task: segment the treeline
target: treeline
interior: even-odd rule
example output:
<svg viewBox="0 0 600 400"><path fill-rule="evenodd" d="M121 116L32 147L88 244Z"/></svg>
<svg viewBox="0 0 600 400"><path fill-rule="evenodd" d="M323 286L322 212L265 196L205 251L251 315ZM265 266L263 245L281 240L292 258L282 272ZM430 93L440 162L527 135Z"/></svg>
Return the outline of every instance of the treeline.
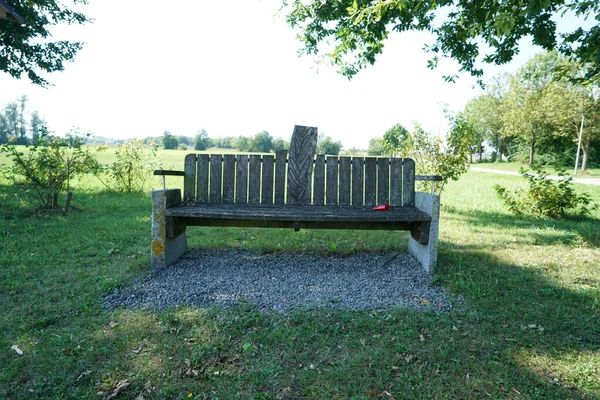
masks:
<svg viewBox="0 0 600 400"><path fill-rule="evenodd" d="M531 164L535 162L571 166L575 163L580 133L581 137L581 170L585 171L588 167L600 165L600 152L598 148L600 141L600 75L593 79L583 79L587 69L553 52L536 56L514 74L506 74L494 77L485 87L485 93L471 100L457 116L463 123L468 134L472 150L482 162L484 143L493 148L492 159L519 161Z"/></svg>
<svg viewBox="0 0 600 400"><path fill-rule="evenodd" d="M195 137L176 136L167 131L164 132L162 137L149 137L144 139L145 144L159 145L168 150L194 148L195 150L202 151L210 148L233 149L243 152L251 152L266 153L289 149L290 141L279 137L275 138L266 131L261 131L250 137L240 135L236 137L210 138L205 128L199 130ZM321 133L318 138L317 149L317 154L338 155L342 149L342 145L341 141L335 141L330 137Z"/></svg>

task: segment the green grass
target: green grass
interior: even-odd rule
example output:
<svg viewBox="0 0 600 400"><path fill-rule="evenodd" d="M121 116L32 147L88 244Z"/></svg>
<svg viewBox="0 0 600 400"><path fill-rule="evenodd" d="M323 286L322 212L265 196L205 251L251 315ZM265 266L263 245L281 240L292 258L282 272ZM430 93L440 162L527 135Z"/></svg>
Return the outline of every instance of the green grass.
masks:
<svg viewBox="0 0 600 400"><path fill-rule="evenodd" d="M475 163L470 165L477 167L489 169L493 169L505 171L519 172L521 168L529 169L527 163L513 162L497 162L493 163ZM588 168L585 173L581 173L578 169L577 177L582 178L596 178L600 177L600 168ZM551 175L556 174L555 169L549 166L544 170ZM572 174L575 165L564 167L567 172Z"/></svg>
<svg viewBox="0 0 600 400"><path fill-rule="evenodd" d="M358 399L381 398L410 399L450 398L459 399L600 399L600 213L579 221L540 220L509 215L491 189L495 182L511 188L522 184L519 177L470 172L459 181L450 183L443 195L438 271L432 282L446 286L461 306L453 313L437 315L405 309L371 312L348 312L329 310L297 310L287 315L262 315L249 303L233 309L176 308L163 312L102 309L102 297L149 273L150 206L149 195L121 195L103 191L90 177L78 183L73 203L77 210L67 215L32 213L3 180L0 186L0 399L101 399L97 392L111 393L120 382L130 383L117 399L189 399ZM242 248L257 252L290 252L328 254L404 250L406 232L302 231L191 227L188 234L191 246L207 248ZM164 153L165 167L181 168L183 150ZM600 200L600 187L576 186ZM23 351L23 356L10 349L15 344Z"/></svg>

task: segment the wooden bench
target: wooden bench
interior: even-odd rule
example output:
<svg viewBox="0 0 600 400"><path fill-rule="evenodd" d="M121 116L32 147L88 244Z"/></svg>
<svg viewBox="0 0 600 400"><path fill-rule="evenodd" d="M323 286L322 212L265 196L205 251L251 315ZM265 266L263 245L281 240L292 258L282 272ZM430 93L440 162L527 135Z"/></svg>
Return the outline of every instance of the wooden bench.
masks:
<svg viewBox="0 0 600 400"><path fill-rule="evenodd" d="M221 226L307 229L347 229L410 230L409 249L429 273L436 265L439 209L439 196L415 192L415 179L440 180L440 177L416 177L414 161L410 159L374 157L344 157L315 155L318 128L295 126L289 151L277 151L275 155L219 154L187 154L184 171L155 171L155 175L179 175L184 177L183 202L180 189L152 191L153 215L153 230L151 260L154 266L173 264L187 249L186 226ZM390 203L390 209L386 211L374 211L373 206Z"/></svg>

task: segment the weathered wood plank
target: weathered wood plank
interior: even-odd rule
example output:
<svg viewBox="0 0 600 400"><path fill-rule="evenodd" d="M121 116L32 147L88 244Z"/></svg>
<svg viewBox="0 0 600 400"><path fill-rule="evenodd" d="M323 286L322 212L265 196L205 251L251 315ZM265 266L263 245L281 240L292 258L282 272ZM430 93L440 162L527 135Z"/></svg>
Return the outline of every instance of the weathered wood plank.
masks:
<svg viewBox="0 0 600 400"><path fill-rule="evenodd" d="M249 189L248 202L251 203L256 204L260 203L260 189L261 167L261 155L249 155Z"/></svg>
<svg viewBox="0 0 600 400"><path fill-rule="evenodd" d="M214 154L210 156L210 203L220 203L222 200L222 155L218 154Z"/></svg>
<svg viewBox="0 0 600 400"><path fill-rule="evenodd" d="M234 203L235 183L235 155L231 154L225 154L223 162L223 194L222 203Z"/></svg>
<svg viewBox="0 0 600 400"><path fill-rule="evenodd" d="M376 158L372 157L366 157L365 160L365 202L364 202L366 206L372 206L376 205L377 193L377 178L376 174L377 170L377 162Z"/></svg>
<svg viewBox="0 0 600 400"><path fill-rule="evenodd" d="M275 198L274 200L275 204L284 204L285 200L285 185L286 177L287 155L287 150L276 150L275 169Z"/></svg>
<svg viewBox="0 0 600 400"><path fill-rule="evenodd" d="M264 204L273 204L273 192L274 170L274 155L264 155L262 159L262 180L261 203Z"/></svg>
<svg viewBox="0 0 600 400"><path fill-rule="evenodd" d="M414 160L406 157L403 161L403 172L402 195L403 193L402 202L403 206L415 206L415 165Z"/></svg>
<svg viewBox="0 0 600 400"><path fill-rule="evenodd" d="M209 154L199 154L197 158L197 169L196 178L197 182L196 201L199 202L204 203L208 202L209 198Z"/></svg>
<svg viewBox="0 0 600 400"><path fill-rule="evenodd" d="M184 201L194 201L195 197L196 175L196 154L186 154L184 162Z"/></svg>
<svg viewBox="0 0 600 400"><path fill-rule="evenodd" d="M338 190L339 200L338 205L350 205L351 197L351 157L339 157L339 183Z"/></svg>
<svg viewBox="0 0 600 400"><path fill-rule="evenodd" d="M389 203L391 206L398 207L402 205L402 158L391 158L390 175L390 201Z"/></svg>
<svg viewBox="0 0 600 400"><path fill-rule="evenodd" d="M313 180L313 198L312 205L323 205L325 197L325 155L317 155L315 161Z"/></svg>
<svg viewBox="0 0 600 400"><path fill-rule="evenodd" d="M415 207L395 207L385 212L373 212L369 206L344 207L332 206L298 205L291 206L287 205L239 204L201 204L173 207L166 210L166 216L195 218L236 219L274 220L335 222L341 221L361 223L372 222L392 222L396 221L417 222L424 222L431 221L431 216ZM195 224L191 221L190 225Z"/></svg>
<svg viewBox="0 0 600 400"><path fill-rule="evenodd" d="M377 203L378 205L383 204L389 204L389 165L390 161L389 158L378 158L377 161Z"/></svg>
<svg viewBox="0 0 600 400"><path fill-rule="evenodd" d="M248 155L236 155L236 185L235 202L243 204L247 203L248 174Z"/></svg>
<svg viewBox="0 0 600 400"><path fill-rule="evenodd" d="M311 184L310 180L312 171L314 157L316 148L318 131L316 127L295 126L290 145L290 150L288 162L287 185L287 203L292 204L309 204L311 195Z"/></svg>
<svg viewBox="0 0 600 400"><path fill-rule="evenodd" d="M326 189L326 205L338 205L338 156L327 156Z"/></svg>
<svg viewBox="0 0 600 400"><path fill-rule="evenodd" d="M351 181L352 186L351 190L352 194L352 200L351 198L352 205L357 206L362 206L364 200L363 196L364 184L364 157L352 157L352 177Z"/></svg>

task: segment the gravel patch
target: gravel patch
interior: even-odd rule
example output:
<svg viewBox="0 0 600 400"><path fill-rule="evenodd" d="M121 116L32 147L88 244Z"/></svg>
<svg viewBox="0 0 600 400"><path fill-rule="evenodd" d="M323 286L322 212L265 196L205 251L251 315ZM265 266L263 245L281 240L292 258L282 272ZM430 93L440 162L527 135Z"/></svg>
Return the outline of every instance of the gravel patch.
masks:
<svg viewBox="0 0 600 400"><path fill-rule="evenodd" d="M218 250L190 250L174 265L153 270L147 277L105 298L105 306L111 308L138 308L162 310L179 305L208 307L219 306L235 306L246 302L256 304L260 310L282 312L299 307L362 310L386 309L394 307L409 307L437 311L450 311L454 307L444 287L429 285L430 277L409 253L361 254L346 256L331 256L321 257L304 254L271 254L259 255L242 251Z"/></svg>

